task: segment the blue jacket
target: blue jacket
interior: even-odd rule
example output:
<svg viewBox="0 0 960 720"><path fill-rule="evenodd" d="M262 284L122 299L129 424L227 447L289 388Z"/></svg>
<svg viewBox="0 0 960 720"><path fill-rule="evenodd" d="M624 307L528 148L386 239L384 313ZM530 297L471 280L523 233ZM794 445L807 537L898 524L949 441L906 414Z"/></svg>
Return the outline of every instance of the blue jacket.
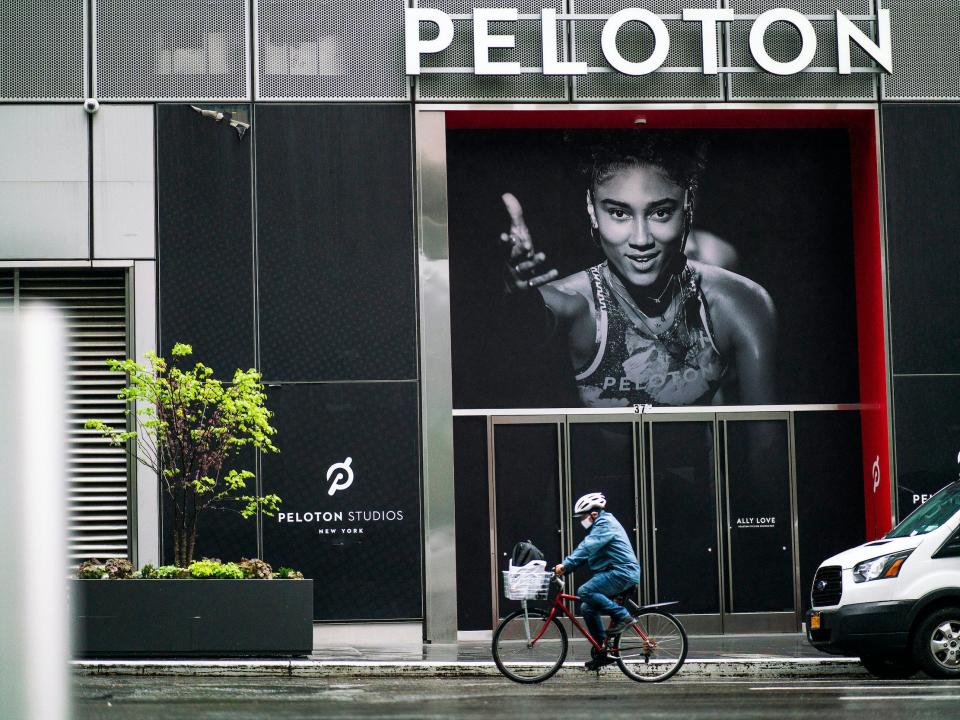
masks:
<svg viewBox="0 0 960 720"><path fill-rule="evenodd" d="M571 554L564 558L562 563L566 572L571 572L585 563L595 573L605 571L614 571L630 577L639 583L640 575L640 566L629 540L627 533L617 519L609 512L601 511L584 539Z"/></svg>

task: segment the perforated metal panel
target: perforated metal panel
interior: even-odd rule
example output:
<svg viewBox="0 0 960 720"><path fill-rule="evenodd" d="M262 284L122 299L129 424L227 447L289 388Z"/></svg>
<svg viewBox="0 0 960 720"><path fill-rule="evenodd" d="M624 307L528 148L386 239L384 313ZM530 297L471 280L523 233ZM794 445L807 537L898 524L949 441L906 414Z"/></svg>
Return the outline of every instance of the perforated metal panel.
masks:
<svg viewBox="0 0 960 720"><path fill-rule="evenodd" d="M285 100L409 100L410 92L404 66L404 18L405 0L255 0L257 77L256 92L258 99Z"/></svg>
<svg viewBox="0 0 960 720"><path fill-rule="evenodd" d="M0 100L57 100L80 99L84 97L87 84L85 35L86 5L85 0L4 0L0 5Z"/></svg>
<svg viewBox="0 0 960 720"><path fill-rule="evenodd" d="M249 10L246 0L95 0L95 90L99 98L112 100L249 100Z"/></svg>
<svg viewBox="0 0 960 720"><path fill-rule="evenodd" d="M127 428L125 405L117 396L126 381L123 375L107 370L105 359L127 357L126 281L123 270L44 270L14 271L5 276L0 273L0 306L24 306L34 303L53 305L63 313L67 329L66 386L67 455L68 555L72 563L91 557L127 557L129 544L128 509L128 462L124 449L109 445L97 432L83 428L86 419L99 418L119 429Z"/></svg>
<svg viewBox="0 0 960 720"><path fill-rule="evenodd" d="M804 72L788 76L780 76L764 72L733 73L728 76L729 99L734 100L855 100L874 99L877 95L877 75L864 73L841 75L835 72ZM789 8L807 15L833 16L838 9L848 15L869 15L873 13L872 0L755 0L739 0L730 4L740 14L758 14L773 8ZM767 51L774 60L784 62L794 59L800 51L800 35L793 26L778 21L767 30L765 44ZM756 66L749 49L750 20L739 20L727 24L729 66L736 67ZM809 67L838 67L834 21L811 21L817 36L817 51ZM873 67L872 59L854 44L851 51L852 67ZM870 38L875 34L869 22L854 21Z"/></svg>
<svg viewBox="0 0 960 720"><path fill-rule="evenodd" d="M891 11L891 30L893 49L893 75L881 78L883 99L906 100L960 100L960 4L955 0L885 0L882 5Z"/></svg>
<svg viewBox="0 0 960 720"><path fill-rule="evenodd" d="M657 72L644 76L634 77L615 72L578 76L573 79L574 98L578 100L628 99L635 100L655 99L666 100L682 100L723 99L721 77L702 74L702 50L699 23L665 20L671 39L670 51L663 68L694 68L693 73ZM603 20L578 20L573 23L574 59L586 62L589 67L609 67L600 48ZM629 23L623 27L618 35L618 49L626 59L636 62L649 57L653 46L653 33L640 23ZM628 7L640 6L635 0L572 0L574 13L608 15ZM720 5L709 0L655 0L641 5L659 15L679 15L683 8L714 8Z"/></svg>
<svg viewBox="0 0 960 720"><path fill-rule="evenodd" d="M418 100L513 100L520 101L567 100L567 79L562 76L546 76L539 72L524 73L519 76L478 76L469 71L455 74L421 74L416 81L416 96ZM515 48L492 49L489 57L495 61L519 61L522 67L539 68L542 64L542 49L539 15L542 8L553 8L561 13L565 8L564 0L419 0L415 5L422 7L436 8L453 15L468 15L477 7L516 7L520 15L534 14L539 17L534 20L521 20L516 23L490 23L491 33L498 34L514 33L516 37ZM422 67L473 67L473 36L471 20L454 20L454 39L446 51L422 57ZM559 44L565 48L565 40L560 35ZM568 59L564 49L562 60Z"/></svg>

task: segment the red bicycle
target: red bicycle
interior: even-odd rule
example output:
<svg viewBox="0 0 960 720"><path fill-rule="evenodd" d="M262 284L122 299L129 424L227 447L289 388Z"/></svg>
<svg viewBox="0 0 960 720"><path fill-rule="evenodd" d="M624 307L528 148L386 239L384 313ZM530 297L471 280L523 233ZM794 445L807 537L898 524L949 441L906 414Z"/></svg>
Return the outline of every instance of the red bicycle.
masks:
<svg viewBox="0 0 960 720"><path fill-rule="evenodd" d="M542 682L554 675L562 666L568 650L568 637L560 617L567 616L573 625L591 644L593 658L606 657L612 665L614 661L628 678L641 682L661 682L675 675L683 665L687 654L687 637L684 629L676 617L662 608L676 603L662 603L644 606L637 605L625 593L613 599L627 608L637 621L620 634L609 637L601 644L580 624L565 602L579 600L578 596L562 593L563 583L552 573L521 573L504 571L504 591L507 598L521 601L521 608L507 615L493 633L492 654L498 668L508 679L525 684ZM528 600L546 599L552 589L558 590L549 611L528 607Z"/></svg>

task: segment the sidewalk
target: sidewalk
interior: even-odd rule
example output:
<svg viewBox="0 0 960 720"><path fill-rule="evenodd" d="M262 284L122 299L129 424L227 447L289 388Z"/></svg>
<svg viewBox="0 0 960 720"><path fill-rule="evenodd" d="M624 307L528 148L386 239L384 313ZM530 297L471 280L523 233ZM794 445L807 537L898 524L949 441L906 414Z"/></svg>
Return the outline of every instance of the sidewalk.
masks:
<svg viewBox="0 0 960 720"><path fill-rule="evenodd" d="M476 640L447 645L433 645L416 642L315 644L311 656L296 659L114 660L78 660L71 663L75 673L88 675L243 676L349 677L460 677L501 676L491 658L489 641ZM757 677L778 678L863 677L867 674L856 658L842 658L825 655L812 648L801 634L770 634L763 635L691 636L687 660L681 672L684 677L716 678ZM561 673L583 672L582 664L589 656L589 647L584 639L571 640L569 655Z"/></svg>

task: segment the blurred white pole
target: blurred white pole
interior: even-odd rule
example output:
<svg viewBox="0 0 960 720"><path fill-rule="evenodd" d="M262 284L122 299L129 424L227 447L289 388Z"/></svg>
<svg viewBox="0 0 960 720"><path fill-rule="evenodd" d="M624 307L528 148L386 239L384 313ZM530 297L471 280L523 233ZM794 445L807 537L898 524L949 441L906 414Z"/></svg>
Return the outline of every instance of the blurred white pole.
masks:
<svg viewBox="0 0 960 720"><path fill-rule="evenodd" d="M67 595L66 496L65 349L64 324L55 310L28 305L17 312L0 312L0 541L5 565L0 596L0 715L11 720L66 720L69 716L68 667L70 647Z"/></svg>

